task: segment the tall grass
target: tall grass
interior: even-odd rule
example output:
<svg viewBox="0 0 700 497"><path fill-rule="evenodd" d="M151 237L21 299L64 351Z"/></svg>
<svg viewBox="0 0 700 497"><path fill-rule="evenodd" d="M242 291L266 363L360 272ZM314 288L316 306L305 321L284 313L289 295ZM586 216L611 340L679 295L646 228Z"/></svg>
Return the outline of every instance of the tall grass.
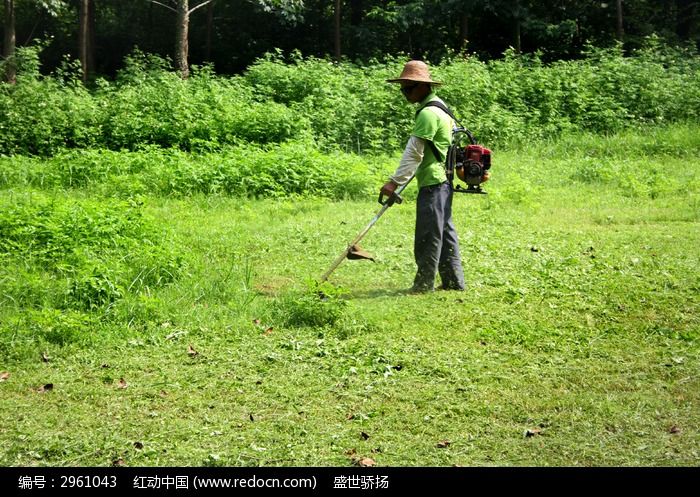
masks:
<svg viewBox="0 0 700 497"><path fill-rule="evenodd" d="M200 193L243 197L270 198L312 196L337 199L356 198L368 194L381 179L380 173L385 171L389 163L387 157L363 157L355 154L321 153L309 144L289 142L276 147L264 147L253 145L228 146L216 152L184 152L176 148L144 147L137 151L116 151L105 149L64 150L49 158L13 156L0 157L0 187L27 186L43 188L87 189L95 194L124 198L129 198L141 194L188 196Z"/></svg>
<svg viewBox="0 0 700 497"><path fill-rule="evenodd" d="M98 80L93 88L85 89L70 67L48 77L39 76L38 63L26 65L17 85L0 85L0 153L53 155L63 148L94 147L135 150L148 144L185 150L212 150L243 143L258 145L300 140L324 149L374 153L399 148L412 124L412 109L386 79L398 75L405 60L391 57L362 67L346 62L270 54L256 61L244 74L232 77L217 76L208 67L196 69L190 79L183 82L162 59L135 51L114 81ZM543 63L538 56L506 53L503 59L486 63L472 56L454 56L433 69L434 77L446 83L438 91L482 141L497 146L541 138L553 138L565 132L613 133L632 126L692 120L700 118L700 59L695 52L662 46L652 38L646 47L627 57L617 49L593 50L580 60ZM31 49L26 49L25 58L31 59Z"/></svg>

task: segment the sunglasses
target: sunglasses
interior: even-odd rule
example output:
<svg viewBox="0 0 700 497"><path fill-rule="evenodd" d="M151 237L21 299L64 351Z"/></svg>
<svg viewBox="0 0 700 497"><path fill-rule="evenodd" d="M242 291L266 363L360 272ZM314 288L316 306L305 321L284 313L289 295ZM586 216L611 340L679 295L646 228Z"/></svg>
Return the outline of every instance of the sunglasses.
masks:
<svg viewBox="0 0 700 497"><path fill-rule="evenodd" d="M405 94L408 94L414 90L420 83L416 83L414 84L409 86L405 86L401 87L401 92Z"/></svg>

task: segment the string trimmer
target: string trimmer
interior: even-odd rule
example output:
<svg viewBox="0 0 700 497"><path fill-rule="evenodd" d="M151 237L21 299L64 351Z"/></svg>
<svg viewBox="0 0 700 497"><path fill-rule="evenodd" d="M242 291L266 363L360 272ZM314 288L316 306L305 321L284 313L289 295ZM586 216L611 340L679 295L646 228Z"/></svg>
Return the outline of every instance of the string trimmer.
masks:
<svg viewBox="0 0 700 497"><path fill-rule="evenodd" d="M365 251L358 245L360 241L369 231L384 213L393 205L402 203L403 199L400 195L412 180L412 176L407 182L402 185L390 196L385 199L381 192L379 195L378 201L382 206L369 223L349 244L345 250L341 253L331 266L321 277L320 282L325 282L335 269L346 259L375 260L372 256Z"/></svg>

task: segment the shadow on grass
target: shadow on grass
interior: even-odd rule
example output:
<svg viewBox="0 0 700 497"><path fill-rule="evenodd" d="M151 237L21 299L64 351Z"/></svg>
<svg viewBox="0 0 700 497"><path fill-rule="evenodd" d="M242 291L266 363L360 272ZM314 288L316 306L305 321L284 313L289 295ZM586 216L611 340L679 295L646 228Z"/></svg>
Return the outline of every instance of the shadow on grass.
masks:
<svg viewBox="0 0 700 497"><path fill-rule="evenodd" d="M410 296L408 289L400 289L392 288L393 289L382 288L378 289L360 290L351 290L344 294L344 298L349 299L366 299L386 297Z"/></svg>

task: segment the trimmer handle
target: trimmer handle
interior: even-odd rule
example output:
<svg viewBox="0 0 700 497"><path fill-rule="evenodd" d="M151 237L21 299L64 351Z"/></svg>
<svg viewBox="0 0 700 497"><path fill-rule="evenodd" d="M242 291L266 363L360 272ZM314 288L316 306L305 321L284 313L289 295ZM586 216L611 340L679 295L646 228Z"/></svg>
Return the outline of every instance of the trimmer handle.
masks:
<svg viewBox="0 0 700 497"><path fill-rule="evenodd" d="M378 201L381 205L391 206L395 203L400 205L403 201L403 198L396 192L394 192L384 200L384 195L380 191Z"/></svg>

